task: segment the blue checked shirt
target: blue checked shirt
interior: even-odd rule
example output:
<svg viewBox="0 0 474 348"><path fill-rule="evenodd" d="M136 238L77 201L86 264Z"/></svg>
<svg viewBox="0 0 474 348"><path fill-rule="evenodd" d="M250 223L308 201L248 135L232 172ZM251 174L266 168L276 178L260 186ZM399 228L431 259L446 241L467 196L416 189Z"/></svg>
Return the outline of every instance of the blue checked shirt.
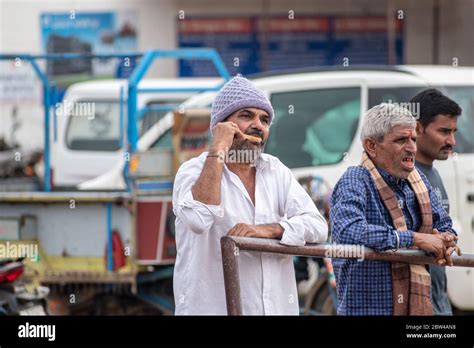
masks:
<svg viewBox="0 0 474 348"><path fill-rule="evenodd" d="M333 242L340 244L354 244L363 245L378 251L397 249L397 234L399 235L399 248L407 248L413 246L413 232L417 232L421 224L421 218L418 204L415 194L407 180L401 179L398 184L396 179L383 170L378 169L384 180L395 193L404 213L408 231L398 231L394 229L391 218L382 201L368 170L361 166L348 168L335 187L331 199L330 219ZM360 261L353 259L333 259L337 282L337 296L338 302L337 311L339 315L393 315L392 299L391 270L391 263L376 261ZM420 172L422 178L429 191L433 215L433 226L441 232L448 231L455 233L452 227L452 222L425 176Z"/></svg>

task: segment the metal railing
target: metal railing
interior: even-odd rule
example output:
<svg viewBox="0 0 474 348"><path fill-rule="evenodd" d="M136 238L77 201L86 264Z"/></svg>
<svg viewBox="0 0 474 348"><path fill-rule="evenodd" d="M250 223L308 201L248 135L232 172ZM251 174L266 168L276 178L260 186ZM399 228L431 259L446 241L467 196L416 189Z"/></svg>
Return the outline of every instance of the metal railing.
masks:
<svg viewBox="0 0 474 348"><path fill-rule="evenodd" d="M279 240L256 238L225 236L221 238L221 246L227 309L229 315L242 315L242 305L240 291L240 285L238 261L238 256L240 251L252 251L282 254L297 256L318 257L343 258L359 259L361 255L349 255L345 254L344 257L338 257L338 251L357 247L353 245L319 244L309 244L305 246L288 246L280 244ZM378 252L366 247L362 247L363 256L364 260L395 262L401 262L419 264L436 264L434 257L427 255L424 251L418 250L402 250ZM453 255L453 260L454 266L463 267L474 267L474 254L464 254L461 256Z"/></svg>

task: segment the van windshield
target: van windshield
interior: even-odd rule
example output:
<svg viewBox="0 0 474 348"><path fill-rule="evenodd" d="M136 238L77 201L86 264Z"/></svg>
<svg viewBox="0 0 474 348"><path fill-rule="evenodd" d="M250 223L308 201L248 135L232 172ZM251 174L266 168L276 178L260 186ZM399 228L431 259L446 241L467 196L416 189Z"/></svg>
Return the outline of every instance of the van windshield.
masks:
<svg viewBox="0 0 474 348"><path fill-rule="evenodd" d="M94 151L116 151L120 149L119 112L120 114L119 103L116 101L81 101L75 103L70 113L70 118L66 132L66 146L71 150ZM138 123L138 128L141 136L156 123L161 120L168 110L146 112ZM170 99L168 100L153 101L146 105L150 107L165 104L177 104L183 100L178 99ZM123 110L123 124L126 128L127 120L127 107L125 103ZM123 129L123 136L126 137L126 129Z"/></svg>
<svg viewBox="0 0 474 348"><path fill-rule="evenodd" d="M360 107L361 91L359 87L343 88L295 91L282 93L274 93L271 98L275 114L271 129L270 135L264 151L277 157L286 165L291 168L326 165L333 164L340 162L351 145L357 129L360 113Z"/></svg>
<svg viewBox="0 0 474 348"><path fill-rule="evenodd" d="M75 102L70 114L66 134L66 146L72 150L95 151L116 151L120 149L119 138L119 103L114 101L95 101L91 102L85 101ZM80 108L76 106L81 105L89 106L86 108ZM125 118L126 108L124 108L124 116Z"/></svg>

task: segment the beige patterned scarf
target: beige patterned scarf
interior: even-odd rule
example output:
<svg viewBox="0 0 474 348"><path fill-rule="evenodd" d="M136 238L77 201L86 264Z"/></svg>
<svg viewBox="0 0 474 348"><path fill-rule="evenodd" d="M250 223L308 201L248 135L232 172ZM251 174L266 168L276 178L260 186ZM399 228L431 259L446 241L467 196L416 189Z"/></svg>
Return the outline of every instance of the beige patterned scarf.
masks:
<svg viewBox="0 0 474 348"><path fill-rule="evenodd" d="M392 262L393 315L433 315L432 304L430 298L431 278L424 265L419 265ZM368 169L384 204L390 215L395 229L402 231L407 230L406 222L401 208L399 205L395 194L383 179L374 164L364 151L362 159L361 165ZM415 168L410 174L407 179L415 194L419 204L422 221L421 227L418 232L432 234L432 213L429 194L427 189L418 172Z"/></svg>

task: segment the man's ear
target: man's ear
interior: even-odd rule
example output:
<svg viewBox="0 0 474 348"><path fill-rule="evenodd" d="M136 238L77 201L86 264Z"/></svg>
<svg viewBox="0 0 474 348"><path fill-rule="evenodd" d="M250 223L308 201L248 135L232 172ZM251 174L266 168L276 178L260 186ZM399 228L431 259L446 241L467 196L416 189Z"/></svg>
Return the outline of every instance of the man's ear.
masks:
<svg viewBox="0 0 474 348"><path fill-rule="evenodd" d="M421 134L423 130L423 127L419 121L417 121L416 124L416 132L417 134Z"/></svg>
<svg viewBox="0 0 474 348"><path fill-rule="evenodd" d="M364 149L371 158L375 158L376 156L376 146L377 144L375 140L371 138L367 138L363 141L363 145Z"/></svg>

